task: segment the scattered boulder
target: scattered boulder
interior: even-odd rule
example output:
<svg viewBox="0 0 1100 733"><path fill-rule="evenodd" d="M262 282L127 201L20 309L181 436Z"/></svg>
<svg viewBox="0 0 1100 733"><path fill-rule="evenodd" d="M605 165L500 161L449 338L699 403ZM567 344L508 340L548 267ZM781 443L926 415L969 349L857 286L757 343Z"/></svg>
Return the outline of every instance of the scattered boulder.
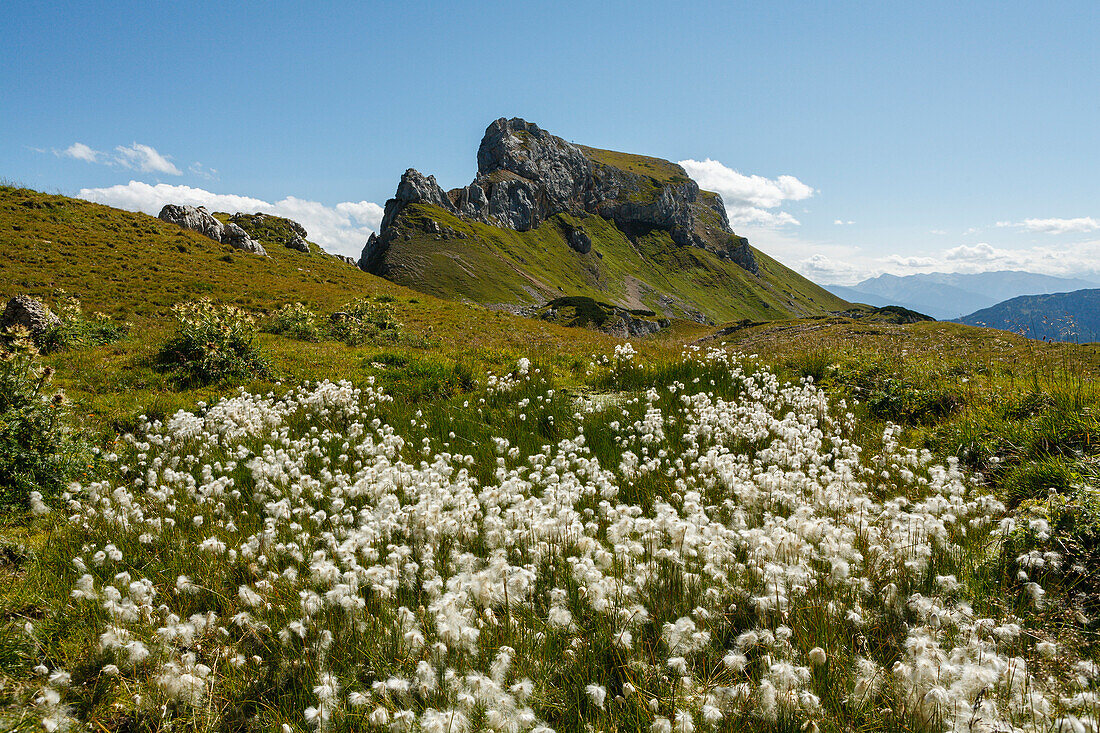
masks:
<svg viewBox="0 0 1100 733"><path fill-rule="evenodd" d="M266 256L266 251L259 242L253 239L239 226L231 222L223 225L203 207L167 204L163 207L158 217L162 220L197 232L213 240L250 253Z"/></svg>
<svg viewBox="0 0 1100 733"><path fill-rule="evenodd" d="M337 259L345 263L353 266L357 266L358 264L357 260L349 256L337 254L333 256Z"/></svg>
<svg viewBox="0 0 1100 733"><path fill-rule="evenodd" d="M309 245L305 239L300 235L296 234L288 240L285 246L290 249L298 251L307 254L310 252Z"/></svg>
<svg viewBox="0 0 1100 733"><path fill-rule="evenodd" d="M577 226L568 226L566 236L569 246L580 254L588 254L592 249L592 240L583 227Z"/></svg>
<svg viewBox="0 0 1100 733"><path fill-rule="evenodd" d="M21 327L26 329L34 335L60 323L60 319L46 306L38 300L28 295L18 295L9 300L0 319L0 331L12 327Z"/></svg>

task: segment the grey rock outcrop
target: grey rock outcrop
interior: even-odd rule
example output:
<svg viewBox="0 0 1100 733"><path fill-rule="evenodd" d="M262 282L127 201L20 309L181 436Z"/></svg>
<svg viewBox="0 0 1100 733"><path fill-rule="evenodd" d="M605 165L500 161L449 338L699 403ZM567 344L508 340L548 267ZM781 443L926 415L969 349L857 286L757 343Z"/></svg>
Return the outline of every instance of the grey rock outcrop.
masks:
<svg viewBox="0 0 1100 733"><path fill-rule="evenodd" d="M301 235L296 234L288 240L285 245L287 248L307 254L309 254L310 250L308 243Z"/></svg>
<svg viewBox="0 0 1100 733"><path fill-rule="evenodd" d="M670 183L595 161L580 148L524 120L500 118L488 126L477 153L478 173L471 185L444 193L433 176L425 176L411 168L403 175L395 197L387 202L379 234L371 236L363 250L360 266L370 271L397 235L393 226L406 206L417 203L432 204L465 218L519 231L534 229L555 214L566 213L582 216L594 213L612 221L628 235L657 228L668 231L676 245L702 247L756 274L757 264L746 239L733 234L720 197L713 193L703 196L698 186L682 169ZM582 231L570 245L583 255L591 251L591 239ZM708 210L713 226L704 225L702 214Z"/></svg>
<svg viewBox="0 0 1100 733"><path fill-rule="evenodd" d="M167 204L163 207L157 218L197 232L213 240L250 253L266 256L266 252L260 243L253 239L239 226L233 223L223 224L214 217L203 207Z"/></svg>
<svg viewBox="0 0 1100 733"><path fill-rule="evenodd" d="M224 225L222 237L220 241L237 249L262 256L267 256L265 248L256 240L252 239L244 229L237 225L231 222Z"/></svg>
<svg viewBox="0 0 1100 733"><path fill-rule="evenodd" d="M35 334L59 323L60 319L51 310L38 300L28 295L18 295L9 300L0 318L0 331L12 327L22 327Z"/></svg>

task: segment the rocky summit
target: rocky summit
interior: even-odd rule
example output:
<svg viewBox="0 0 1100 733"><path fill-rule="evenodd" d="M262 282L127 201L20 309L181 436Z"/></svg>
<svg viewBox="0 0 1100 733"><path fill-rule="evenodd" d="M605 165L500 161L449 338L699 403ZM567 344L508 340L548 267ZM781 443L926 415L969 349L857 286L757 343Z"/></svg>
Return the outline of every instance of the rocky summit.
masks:
<svg viewBox="0 0 1100 733"><path fill-rule="evenodd" d="M844 303L751 247L747 239L733 233L720 195L702 190L680 165L658 158L599 149L571 143L521 118L501 118L488 125L477 152L477 174L469 185L447 191L432 177L410 167L401 178L395 196L387 202L379 232L368 238L358 265L368 272L439 296L522 309L534 308L560 297L588 297L626 310L652 310L662 318L684 318L703 322L745 317L762 319L822 314Z"/></svg>
<svg viewBox="0 0 1100 733"><path fill-rule="evenodd" d="M411 168L404 173L394 198L387 202L380 233L369 239L360 262L366 267L396 234L391 226L406 206L417 202L434 205L465 218L519 231L533 230L555 214L568 213L578 217L593 213L612 221L625 232L649 229L665 229L677 245L703 247L755 274L759 269L747 240L732 233L721 197L717 193L703 192L679 165L659 161L674 170L666 181L601 160L600 150L574 145L520 118L500 118L488 126L477 153L478 173L471 185L445 192L432 177ZM581 229L570 229L569 244L583 255L591 249L591 241Z"/></svg>

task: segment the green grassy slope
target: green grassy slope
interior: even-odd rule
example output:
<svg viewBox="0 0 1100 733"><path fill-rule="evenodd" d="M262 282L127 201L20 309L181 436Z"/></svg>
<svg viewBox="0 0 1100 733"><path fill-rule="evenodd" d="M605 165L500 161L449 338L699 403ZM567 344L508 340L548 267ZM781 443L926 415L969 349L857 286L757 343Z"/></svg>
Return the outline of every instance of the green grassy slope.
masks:
<svg viewBox="0 0 1100 733"><path fill-rule="evenodd" d="M70 198L10 187L0 187L0 291L5 298L21 293L48 297L59 287L80 297L86 308L138 322L167 316L172 303L209 295L251 310L267 310L290 301L301 301L316 307L332 307L352 297L366 293L402 293L402 289L324 253L317 247L308 255L286 248L282 242L262 241L270 256L265 258L247 254L156 218Z"/></svg>
<svg viewBox="0 0 1100 733"><path fill-rule="evenodd" d="M744 318L767 320L818 314L846 307L846 303L759 251L754 251L761 269L759 277L700 248L676 246L665 231L655 230L629 238L610 221L594 215L581 219L565 214L557 215L530 232L519 232L464 220L432 205L410 205L403 213L405 237L398 237L387 254L384 276L395 282L436 295L487 303L540 304L563 294L588 296L629 308L646 308L671 318L691 318L700 314L717 322ZM582 226L593 242L593 251L583 256L568 245L565 234L570 226ZM452 238L430 232L432 222L461 234L465 238Z"/></svg>

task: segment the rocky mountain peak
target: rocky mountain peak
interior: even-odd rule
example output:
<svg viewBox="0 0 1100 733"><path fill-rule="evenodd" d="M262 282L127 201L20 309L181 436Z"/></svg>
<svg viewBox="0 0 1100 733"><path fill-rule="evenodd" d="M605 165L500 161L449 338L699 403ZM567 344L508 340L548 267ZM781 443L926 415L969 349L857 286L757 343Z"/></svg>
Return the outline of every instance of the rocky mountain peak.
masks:
<svg viewBox="0 0 1100 733"><path fill-rule="evenodd" d="M500 118L487 127L478 151L478 178L492 184L492 173L507 171L540 186L548 197L563 207L568 204L583 208L586 193L592 185L591 164L581 149L543 130L537 125L518 118L508 119Z"/></svg>
<svg viewBox="0 0 1100 733"><path fill-rule="evenodd" d="M363 250L360 266L368 270L396 235L401 212L410 204L432 204L460 217L518 231L532 230L554 215L567 213L582 218L594 214L614 222L625 234L642 233L654 229L666 230L677 245L702 247L756 274L758 267L747 240L732 233L720 196L710 193L704 194L682 168L666 161L584 148L570 143L521 118L499 119L488 125L478 150L478 174L469 186L444 192L432 176L425 176L412 168L404 172L395 197L388 201L379 234L371 236ZM661 171L639 172L629 163L639 160L659 162ZM592 248L579 237L573 248L585 255Z"/></svg>

